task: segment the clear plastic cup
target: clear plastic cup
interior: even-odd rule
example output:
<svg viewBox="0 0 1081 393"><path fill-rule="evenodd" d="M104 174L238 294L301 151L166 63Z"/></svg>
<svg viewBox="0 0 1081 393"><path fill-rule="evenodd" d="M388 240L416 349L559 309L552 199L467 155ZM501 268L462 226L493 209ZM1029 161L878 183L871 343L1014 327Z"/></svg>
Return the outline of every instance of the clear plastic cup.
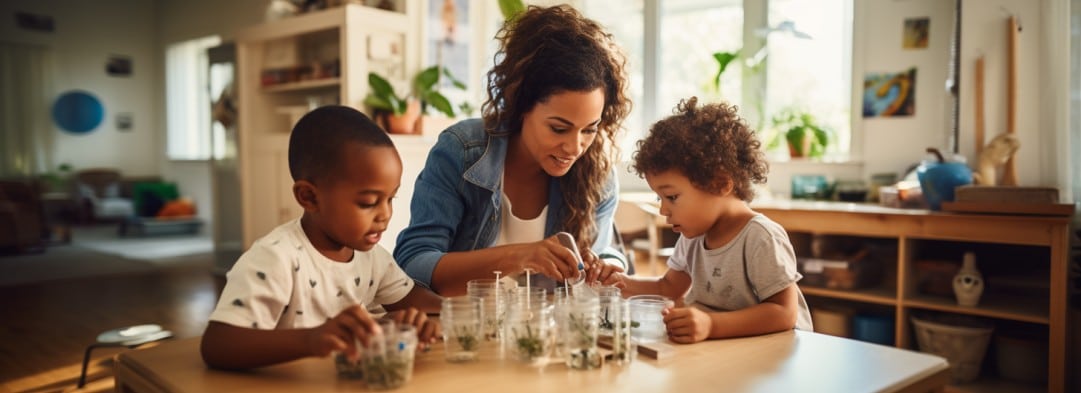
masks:
<svg viewBox="0 0 1081 393"><path fill-rule="evenodd" d="M600 334L606 336L611 336L614 324L611 307L614 302L621 301L621 292L618 287L610 286L597 286L592 289L597 295L599 302L599 309L598 314Z"/></svg>
<svg viewBox="0 0 1081 393"><path fill-rule="evenodd" d="M358 355L356 359L349 359L344 352L337 353L334 358L335 364L339 377L351 379L364 379L364 367L363 356L365 348L359 340L355 340L353 345L356 346ZM397 326L393 320L387 319L382 319L377 322L383 332L391 331L395 331ZM372 340L376 339L373 336Z"/></svg>
<svg viewBox="0 0 1081 393"><path fill-rule="evenodd" d="M363 377L368 389L375 390L393 389L402 386L411 380L417 345L417 335L415 327L411 325L403 325L384 330L383 334L373 336L369 345L364 349L362 358L363 366Z"/></svg>
<svg viewBox="0 0 1081 393"><path fill-rule="evenodd" d="M547 289L543 288L533 287L528 288L519 286L515 292L515 303L510 307L517 308L533 308L548 306Z"/></svg>
<svg viewBox="0 0 1081 393"><path fill-rule="evenodd" d="M502 326L509 304L513 303L516 284L509 280L483 279L477 279L467 282L467 296L483 300L481 312L482 324L481 336L485 342L499 342L502 331Z"/></svg>
<svg viewBox="0 0 1081 393"><path fill-rule="evenodd" d="M448 362L463 362L474 361L478 359L479 347L482 340L482 310L485 299L466 296L443 298L440 319L443 330L445 358Z"/></svg>
<svg viewBox="0 0 1081 393"><path fill-rule="evenodd" d="M597 346L599 317L599 299L595 297L573 298L560 307L557 317L562 344L562 354L566 365L573 369L593 369L601 367L603 361Z"/></svg>
<svg viewBox="0 0 1081 393"><path fill-rule="evenodd" d="M637 344L631 333L632 331L632 321L630 315L630 302L625 299L616 299L609 304L607 317L612 326L611 337L612 346L611 363L622 365L631 363L636 358L637 352Z"/></svg>
<svg viewBox="0 0 1081 393"><path fill-rule="evenodd" d="M667 340L666 328L663 320L662 309L674 307L674 301L666 297L659 295L637 295L628 298L632 328L631 331L633 337L644 343Z"/></svg>
<svg viewBox="0 0 1081 393"><path fill-rule="evenodd" d="M517 307L510 310L504 323L503 344L507 354L526 364L543 365L547 360L555 343L555 324L553 306L544 306L540 307Z"/></svg>

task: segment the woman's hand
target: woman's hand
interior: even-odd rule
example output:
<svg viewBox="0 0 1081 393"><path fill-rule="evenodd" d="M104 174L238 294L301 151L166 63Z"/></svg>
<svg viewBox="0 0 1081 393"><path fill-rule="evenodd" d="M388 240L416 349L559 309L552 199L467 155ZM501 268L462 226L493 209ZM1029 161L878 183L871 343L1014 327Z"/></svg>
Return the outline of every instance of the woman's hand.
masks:
<svg viewBox="0 0 1081 393"><path fill-rule="evenodd" d="M514 275L523 272L528 269L534 273L539 273L555 280L561 281L579 277L578 261L570 249L560 244L555 235L537 242L520 244L509 246L511 251L501 270L505 273Z"/></svg>

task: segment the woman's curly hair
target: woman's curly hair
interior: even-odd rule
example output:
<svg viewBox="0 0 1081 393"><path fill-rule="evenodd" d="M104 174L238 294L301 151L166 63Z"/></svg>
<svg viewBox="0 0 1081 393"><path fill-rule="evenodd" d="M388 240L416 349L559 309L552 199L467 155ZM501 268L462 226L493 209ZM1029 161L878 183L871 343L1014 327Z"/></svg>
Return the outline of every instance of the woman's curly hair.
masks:
<svg viewBox="0 0 1081 393"><path fill-rule="evenodd" d="M633 157L633 169L640 176L674 170L678 171L688 178L693 186L710 193L719 194L731 183L734 194L742 200L749 202L754 198L753 184L761 184L767 181L768 165L755 132L737 115L737 107L724 103L699 106L695 96L680 102L672 115L655 123L646 138L637 142L637 149Z"/></svg>
<svg viewBox="0 0 1081 393"><path fill-rule="evenodd" d="M506 23L495 36L501 46L494 58L495 65L488 73L488 97L481 107L485 128L490 135L506 135L521 132L524 115L553 95L564 92L587 92L600 88L604 93L605 101L596 139L566 175L559 179L567 210L562 229L574 235L580 246L589 247L596 235L595 208L605 196L603 192L618 152L616 137L632 106L627 91L626 59L610 35L596 22L585 17L570 6L562 5L547 8L532 6Z"/></svg>

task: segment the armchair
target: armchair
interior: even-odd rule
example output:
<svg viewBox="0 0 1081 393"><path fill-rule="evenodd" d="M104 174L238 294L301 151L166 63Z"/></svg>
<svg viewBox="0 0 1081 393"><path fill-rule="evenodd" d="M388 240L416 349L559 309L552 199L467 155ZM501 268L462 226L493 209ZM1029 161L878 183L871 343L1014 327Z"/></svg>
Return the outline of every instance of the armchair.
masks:
<svg viewBox="0 0 1081 393"><path fill-rule="evenodd" d="M121 195L121 176L118 170L103 168L78 171L73 178L74 192L79 201L79 205L82 212L81 217L84 221L123 221L135 215L135 209L132 199Z"/></svg>
<svg viewBox="0 0 1081 393"><path fill-rule="evenodd" d="M23 181L0 181L0 248L12 248L22 251L36 248L41 246L45 228L45 222L39 192L32 183Z"/></svg>

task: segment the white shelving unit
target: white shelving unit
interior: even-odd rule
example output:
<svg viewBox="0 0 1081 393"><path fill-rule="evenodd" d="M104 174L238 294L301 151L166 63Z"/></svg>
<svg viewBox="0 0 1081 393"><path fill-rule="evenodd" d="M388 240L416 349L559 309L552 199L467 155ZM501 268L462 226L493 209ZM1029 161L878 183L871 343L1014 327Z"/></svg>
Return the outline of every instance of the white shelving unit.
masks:
<svg viewBox="0 0 1081 393"><path fill-rule="evenodd" d="M374 71L403 86L420 67L417 30L410 15L417 12L406 1L404 13L351 4L257 25L239 32L237 36L239 113L238 124L238 144L244 248L282 223L300 216L303 212L293 198L287 157L288 141L297 108L316 104L341 104L364 110L362 102L368 90L367 74ZM412 189L412 178L403 177L402 187ZM303 71L305 65L321 71Z"/></svg>

